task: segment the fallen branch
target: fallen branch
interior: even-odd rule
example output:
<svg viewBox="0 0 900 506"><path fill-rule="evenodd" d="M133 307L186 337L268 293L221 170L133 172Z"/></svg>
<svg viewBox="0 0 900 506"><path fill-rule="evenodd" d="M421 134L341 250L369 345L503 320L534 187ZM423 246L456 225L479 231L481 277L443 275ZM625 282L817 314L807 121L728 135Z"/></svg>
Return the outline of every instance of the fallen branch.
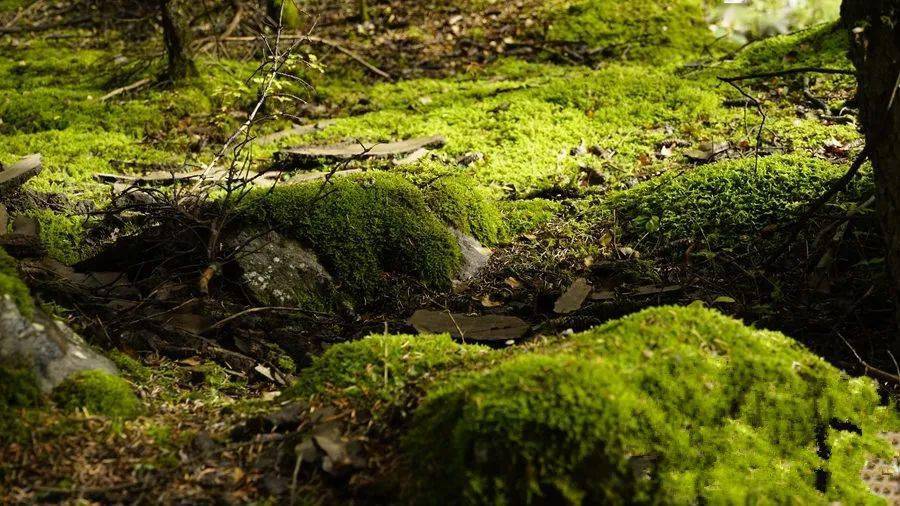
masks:
<svg viewBox="0 0 900 506"><path fill-rule="evenodd" d="M320 316L327 317L332 315L325 313L293 307L255 307L234 314L217 322L204 330L200 334L206 334L222 328L231 322L249 315L264 312L288 312L301 313L313 316Z"/></svg>
<svg viewBox="0 0 900 506"><path fill-rule="evenodd" d="M118 88L108 93L99 99L101 103L109 99L124 93L136 90L150 83L152 79L145 78L123 87Z"/></svg>
<svg viewBox="0 0 900 506"><path fill-rule="evenodd" d="M876 367L872 366L864 360L861 357L849 342L840 333L836 333L848 347L859 362L864 368L864 374L870 376L895 383L900 385L900 375L896 375L883 370Z"/></svg>

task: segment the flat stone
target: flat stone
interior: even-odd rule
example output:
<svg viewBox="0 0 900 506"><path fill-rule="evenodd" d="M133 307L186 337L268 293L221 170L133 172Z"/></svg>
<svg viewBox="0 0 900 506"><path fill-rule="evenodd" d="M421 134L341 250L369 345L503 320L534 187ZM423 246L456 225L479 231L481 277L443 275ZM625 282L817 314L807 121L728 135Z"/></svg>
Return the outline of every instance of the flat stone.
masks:
<svg viewBox="0 0 900 506"><path fill-rule="evenodd" d="M232 249L242 247L235 260L242 272L244 284L254 297L264 304L280 306L302 306L312 300L319 300L328 296L333 292L333 280L314 252L306 248L298 242L271 231L267 232L256 229L248 229L242 231L226 243Z"/></svg>
<svg viewBox="0 0 900 506"><path fill-rule="evenodd" d="M41 154L33 154L23 158L19 161L10 166L5 168L0 174L0 196L4 196L18 189L25 183L32 178L38 175L42 170Z"/></svg>
<svg viewBox="0 0 900 506"><path fill-rule="evenodd" d="M38 309L33 320L29 319L22 314L10 296L4 294L0 299L0 363L31 364L37 377L38 385L43 392L49 392L69 376L77 372L88 370L99 370L112 374L118 374L118 370L112 362L95 351L80 337L63 323L51 318Z"/></svg>
<svg viewBox="0 0 900 506"><path fill-rule="evenodd" d="M592 291L592 286L583 278L577 278L567 290L555 303L554 308L554 312L558 314L569 314L576 311L581 308L584 302Z"/></svg>
<svg viewBox="0 0 900 506"><path fill-rule="evenodd" d="M14 217L12 225L12 230L14 234L38 237L40 236L40 224L36 218L20 214Z"/></svg>

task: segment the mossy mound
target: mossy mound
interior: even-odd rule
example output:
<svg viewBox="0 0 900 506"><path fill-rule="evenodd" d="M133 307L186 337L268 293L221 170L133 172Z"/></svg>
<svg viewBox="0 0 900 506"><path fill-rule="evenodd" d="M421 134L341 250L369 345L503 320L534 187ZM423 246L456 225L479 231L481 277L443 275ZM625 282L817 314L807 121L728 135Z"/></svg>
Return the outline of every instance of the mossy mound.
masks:
<svg viewBox="0 0 900 506"><path fill-rule="evenodd" d="M51 397L58 407L64 410L73 410L84 409L93 414L98 414L110 417L123 419L135 417L141 412L142 406L128 382L121 378L102 371L92 370L75 373L54 389Z"/></svg>
<svg viewBox="0 0 900 506"><path fill-rule="evenodd" d="M546 37L548 41L558 41L582 43L608 57L659 62L669 62L673 58L699 55L701 50L713 42L714 37L707 20L706 3L702 0L681 0L658 2L626 2L615 0L557 0L547 3L543 9L543 15L549 23Z"/></svg>
<svg viewBox="0 0 900 506"><path fill-rule="evenodd" d="M402 449L420 487L412 502L430 503L503 504L567 503L576 504L673 503L743 504L756 502L820 504L838 500L854 504L877 502L857 476L864 452L883 450L876 436L889 414L888 408L879 408L875 384L867 379L850 379L781 333L756 330L713 311L697 307L663 307L644 311L530 353L521 353L482 371L458 374L435 383L416 412ZM833 461L823 462L815 454L817 428L827 426L832 419L849 421L860 427L863 435L831 434L853 442L835 447ZM835 472L825 495L816 490L816 469L845 464L850 459L858 465L855 470Z"/></svg>
<svg viewBox="0 0 900 506"><path fill-rule="evenodd" d="M446 225L429 209L422 191L400 175L383 172L371 172L365 174L337 177L324 187L320 182L279 187L270 192L260 192L247 207L245 213L250 219L270 223L278 232L312 246L329 268L333 276L343 284L342 291L361 297L373 296L383 284L383 273L397 273L411 276L434 288L446 288L461 265L461 254L456 241Z"/></svg>
<svg viewBox="0 0 900 506"><path fill-rule="evenodd" d="M0 247L0 297L8 295L12 298L18 308L23 315L29 318L34 315L34 303L27 286L23 283L19 277L16 261Z"/></svg>
<svg viewBox="0 0 900 506"><path fill-rule="evenodd" d="M500 212L493 200L489 190L476 184L469 178L462 176L452 176L438 179L424 188L426 201L430 209L447 224L474 237L486 245L495 245L501 242L508 234Z"/></svg>
<svg viewBox="0 0 900 506"><path fill-rule="evenodd" d="M825 504L832 500L853 504L878 503L858 477L867 455L890 452L876 434L899 423L890 407L880 407L875 383L865 378L851 379L781 333L754 329L712 310L693 306L653 308L577 335L517 349L493 351L483 347L457 344L446 336L377 336L333 347L300 374L301 381L285 393L290 397L350 400L357 410L371 410L376 420L393 408L415 406L411 421L401 429L399 479L407 502L434 504L603 504L608 503L735 504L758 503ZM863 434L828 430L831 459L825 462L816 455L817 433L836 419L857 425ZM825 494L816 490L816 475L821 468L831 475Z"/></svg>
<svg viewBox="0 0 900 506"><path fill-rule="evenodd" d="M42 395L33 370L29 367L21 367L0 364L0 413L3 413L5 409L37 406L41 402Z"/></svg>
<svg viewBox="0 0 900 506"><path fill-rule="evenodd" d="M780 155L760 159L757 169L753 158L722 162L699 168L683 174L670 173L611 196L600 206L607 210L615 210L631 220L624 225L631 234L638 237L649 233L660 237L665 244L687 240L697 240L704 246L712 249L731 248L752 243L749 239L771 225L785 224L796 218L812 200L823 194L831 182L846 173L846 167L822 160L800 155ZM857 201L872 188L871 176L867 176L852 185L847 201Z"/></svg>

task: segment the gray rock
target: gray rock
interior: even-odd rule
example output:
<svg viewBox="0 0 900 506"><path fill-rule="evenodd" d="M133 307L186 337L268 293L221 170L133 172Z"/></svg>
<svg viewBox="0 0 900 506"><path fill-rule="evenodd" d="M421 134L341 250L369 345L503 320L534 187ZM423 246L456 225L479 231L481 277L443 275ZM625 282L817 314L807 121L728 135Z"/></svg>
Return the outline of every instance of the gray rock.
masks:
<svg viewBox="0 0 900 506"><path fill-rule="evenodd" d="M241 232L226 244L231 248L241 248L237 255L237 263L242 271L244 284L260 302L271 305L288 306L308 306L310 301L318 301L328 298L333 292L333 279L321 263L316 254L296 241L285 237L275 232L264 233L260 230L248 229Z"/></svg>
<svg viewBox="0 0 900 506"><path fill-rule="evenodd" d="M463 263L457 280L466 281L476 276L488 264L492 251L488 248L484 247L478 240L454 228L450 228L457 241L460 249L462 253Z"/></svg>
<svg viewBox="0 0 900 506"><path fill-rule="evenodd" d="M89 347L82 339L63 323L52 319L38 309L33 320L23 316L9 295L3 295L0 299L0 363L31 363L37 376L38 384L42 391L49 392L69 376L74 373L87 370L99 370L118 375L118 371L113 363Z"/></svg>

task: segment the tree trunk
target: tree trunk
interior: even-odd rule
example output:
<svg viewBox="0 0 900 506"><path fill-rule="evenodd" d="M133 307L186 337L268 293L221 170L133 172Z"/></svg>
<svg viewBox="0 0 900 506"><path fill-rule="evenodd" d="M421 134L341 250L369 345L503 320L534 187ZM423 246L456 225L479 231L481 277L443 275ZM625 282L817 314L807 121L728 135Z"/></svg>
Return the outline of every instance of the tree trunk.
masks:
<svg viewBox="0 0 900 506"><path fill-rule="evenodd" d="M193 76L197 73L195 64L189 53L189 33L182 25L173 7L174 0L158 0L168 65L167 66L166 77L173 81L178 81L188 77Z"/></svg>
<svg viewBox="0 0 900 506"><path fill-rule="evenodd" d="M900 323L900 102L897 92L900 76L900 0L844 0L842 7L842 20L851 33L851 57L857 69L859 83L858 96L861 120L875 173L878 207L887 248L886 258L892 277L892 287L898 310L897 315Z"/></svg>

